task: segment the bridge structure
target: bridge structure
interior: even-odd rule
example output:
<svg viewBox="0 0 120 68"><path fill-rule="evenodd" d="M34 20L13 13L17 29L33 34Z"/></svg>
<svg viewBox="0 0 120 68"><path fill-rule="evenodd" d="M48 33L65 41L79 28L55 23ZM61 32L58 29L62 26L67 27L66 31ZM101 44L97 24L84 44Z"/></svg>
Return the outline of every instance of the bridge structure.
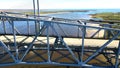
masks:
<svg viewBox="0 0 120 68"><path fill-rule="evenodd" d="M94 68L118 68L120 64L120 32L119 25L112 23L119 23L119 21L113 22L115 21L105 21L85 20L75 20L58 18L43 16L26 15L22 14L7 12L1 12L0 17L0 66L15 65L19 65L23 64L30 65L28 64L38 65L42 65L69 66L77 67ZM106 23L101 23L101 22L105 22Z"/></svg>

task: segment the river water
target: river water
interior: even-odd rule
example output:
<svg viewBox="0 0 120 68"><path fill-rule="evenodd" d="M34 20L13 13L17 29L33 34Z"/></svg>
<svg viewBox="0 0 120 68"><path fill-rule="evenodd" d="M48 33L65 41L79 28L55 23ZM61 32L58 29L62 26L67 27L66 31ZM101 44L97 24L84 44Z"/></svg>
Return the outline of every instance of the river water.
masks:
<svg viewBox="0 0 120 68"><path fill-rule="evenodd" d="M83 10L89 10L88 12L68 12L68 13L47 14L45 16L52 16L52 17L57 17L57 18L66 18L66 19L91 19L91 17L90 14L96 14L97 13L113 12L113 13L120 12L120 9L83 9ZM57 11L57 10L46 10L46 11L50 11L51 13L52 11ZM45 10L44 10L45 11Z"/></svg>
<svg viewBox="0 0 120 68"><path fill-rule="evenodd" d="M55 17L59 18L72 19L90 19L91 18L89 14L87 14L84 12L67 12L69 13L64 13L52 14L48 14L47 16Z"/></svg>

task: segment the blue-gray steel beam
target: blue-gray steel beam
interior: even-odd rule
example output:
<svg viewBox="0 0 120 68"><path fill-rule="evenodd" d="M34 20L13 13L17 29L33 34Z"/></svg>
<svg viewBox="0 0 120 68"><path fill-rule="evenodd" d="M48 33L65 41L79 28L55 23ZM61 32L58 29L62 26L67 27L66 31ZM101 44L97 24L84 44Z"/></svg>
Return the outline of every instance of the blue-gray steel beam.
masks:
<svg viewBox="0 0 120 68"><path fill-rule="evenodd" d="M74 59L79 63L79 60L78 59L69 47L63 40L62 38L52 25L50 25L50 26L55 33L55 35L56 33L59 39L60 37L60 39L64 45L68 50L71 54ZM51 22L46 22L49 23Z"/></svg>
<svg viewBox="0 0 120 68"><path fill-rule="evenodd" d="M7 41L12 42L11 39L9 39L5 34L4 37L5 37Z"/></svg>
<svg viewBox="0 0 120 68"><path fill-rule="evenodd" d="M39 26L39 21L37 21L35 20L35 26L36 34L38 33L40 32L38 32L40 27ZM33 4L34 12L34 20L35 18L36 20L36 2L35 4L36 1L34 0L33 0ZM40 12L39 14L40 11L39 10L39 0L37 0L37 8L38 10L37 12L39 17Z"/></svg>
<svg viewBox="0 0 120 68"><path fill-rule="evenodd" d="M5 35L7 33L6 29L5 22L6 21L2 20L4 31Z"/></svg>
<svg viewBox="0 0 120 68"><path fill-rule="evenodd" d="M69 63L71 64L67 63L63 63L51 62L37 62L39 63L35 62L22 62L18 64L33 64L37 65L35 64L42 65L53 65L57 66L55 65L60 66L70 66L81 67L81 65L85 67L94 68L98 67L96 66L85 64L80 63L82 64L73 64ZM102 68L104 67L100 67L98 68Z"/></svg>
<svg viewBox="0 0 120 68"><path fill-rule="evenodd" d="M13 19L12 21L8 20L9 23L12 27L13 23ZM18 34L21 34L17 29L15 26L14 29Z"/></svg>
<svg viewBox="0 0 120 68"><path fill-rule="evenodd" d="M46 60L42 55L47 53L45 52L39 54L35 51L33 49L33 52L43 60L45 61L43 62L47 62L47 58Z"/></svg>
<svg viewBox="0 0 120 68"><path fill-rule="evenodd" d="M114 36L114 37L107 41L104 45L99 48L101 49L99 49L94 53L87 59L83 62L86 63L88 62L94 57L98 54L100 53L98 52L100 52L110 43L120 35L120 31L119 33Z"/></svg>
<svg viewBox="0 0 120 68"><path fill-rule="evenodd" d="M49 21L45 21L48 22L59 24L62 24L72 26L76 26L89 28L99 29L110 30L116 31L120 31L120 29L115 28L117 29L113 28L111 28L101 27L91 26L78 24L66 23L59 22ZM42 20L40 21L44 21L46 20Z"/></svg>
<svg viewBox="0 0 120 68"><path fill-rule="evenodd" d="M38 16L40 16L40 12L39 5L39 0L37 0L37 11L38 9L37 13L38 11Z"/></svg>
<svg viewBox="0 0 120 68"><path fill-rule="evenodd" d="M27 37L25 38L21 41L19 42L22 43L30 37Z"/></svg>
<svg viewBox="0 0 120 68"><path fill-rule="evenodd" d="M78 24L65 23L58 22L50 21L42 20L38 19L34 19L30 18L31 19L17 17L7 16L0 16L2 17L9 18L13 18L11 19L16 18L23 20L21 19L25 20L34 21L39 21L46 22L44 21L48 22L61 24L67 25L78 26L84 26L88 28L103 29L108 30L113 30L120 31L120 29L115 28L117 29L111 28L99 27L91 26Z"/></svg>
<svg viewBox="0 0 120 68"><path fill-rule="evenodd" d="M5 50L5 51L9 52L8 53L12 58L16 63L16 58L14 56L10 51L6 45L1 41L0 40L0 44Z"/></svg>
<svg viewBox="0 0 120 68"><path fill-rule="evenodd" d="M116 58L115 68L118 68L120 63L120 57L119 59L120 53L120 39L119 41L118 48Z"/></svg>
<svg viewBox="0 0 120 68"><path fill-rule="evenodd" d="M16 59L16 63L17 62L19 61L18 57L19 55L18 48L16 40L16 34L14 22L12 20L12 29L14 41L14 45L16 53L15 55Z"/></svg>
<svg viewBox="0 0 120 68"><path fill-rule="evenodd" d="M45 44L47 43L43 42L44 40L35 39L38 41L44 44ZM33 38L32 36L31 38ZM45 38L45 40L46 40L46 39Z"/></svg>
<svg viewBox="0 0 120 68"><path fill-rule="evenodd" d="M33 0L33 6L34 18L36 17L36 13L35 4L35 0Z"/></svg>
<svg viewBox="0 0 120 68"><path fill-rule="evenodd" d="M106 59L108 63L109 62L113 67L113 64L111 60L113 58L109 58L111 57L106 53L102 53Z"/></svg>
<svg viewBox="0 0 120 68"><path fill-rule="evenodd" d="M27 54L31 48L32 48L33 44L37 38L40 34L40 32L43 30L41 29L38 34L36 34L34 39L32 41L29 46L20 60L21 62Z"/></svg>
<svg viewBox="0 0 120 68"><path fill-rule="evenodd" d="M95 32L91 37L92 38L99 32L100 32L101 29L97 29L99 30Z"/></svg>
<svg viewBox="0 0 120 68"><path fill-rule="evenodd" d="M56 65L61 66L70 66L81 67L81 65L75 64L66 64L68 63L64 64L66 63L60 63L62 64L54 62L53 63L45 62L33 62L35 63L31 62L21 62L19 63L13 63L1 64L0 66L6 66L17 65L21 64L19 65L23 64L21 65L43 65L52 66L53 65L58 66ZM84 67L95 68L97 68L97 66L87 65L88 64L83 64ZM102 68L104 67L100 67L98 68Z"/></svg>
<svg viewBox="0 0 120 68"><path fill-rule="evenodd" d="M81 63L83 63L84 50L84 43L85 35L85 31L86 27L83 27L82 30L82 44L81 57L81 61L80 59Z"/></svg>
<svg viewBox="0 0 120 68"><path fill-rule="evenodd" d="M37 36L40 34L36 35L35 36L35 37L32 41L27 49L24 54L20 60L21 61L23 61L24 58L32 47L33 45L33 44L37 38Z"/></svg>
<svg viewBox="0 0 120 68"><path fill-rule="evenodd" d="M101 60L102 59L96 58L98 56L101 54L98 54L96 57L95 57L94 57L94 61L98 61L101 65L103 65L107 63ZM84 53L84 55L90 57L88 56L92 56L86 53Z"/></svg>
<svg viewBox="0 0 120 68"><path fill-rule="evenodd" d="M61 54L61 56L57 58L56 58L52 61L56 61L56 62L63 58L66 58L74 62L75 63L77 62L72 58L68 56L71 55L70 53L64 54L62 52L58 51L55 51L60 54Z"/></svg>
<svg viewBox="0 0 120 68"><path fill-rule="evenodd" d="M113 38L104 44L102 48L100 48L97 52L101 51L104 47L107 46L107 44L108 44L113 41L112 40L114 40L117 36L115 36ZM61 36L57 32L54 27L52 27L52 25L48 25L51 26L52 29L54 30L54 32L56 32L57 35L58 35L59 38L62 40L63 43L65 44L65 42L61 39ZM76 57L74 56L74 53L72 54L72 50L69 49L69 47L67 47L67 45L65 45L69 52L72 54L72 56ZM69 24L73 26L76 25L76 26L81 26L81 27L88 27L88 26L82 26L83 25ZM105 28L106 30L112 30L107 28ZM56 24L62 24L60 22ZM99 29L100 28L94 27L94 28ZM97 53L94 56L92 56L93 57L96 56ZM50 22L46 22L50 24ZM93 28L93 27L89 27L89 28ZM68 25L67 23L66 25ZM104 28L102 28L103 30ZM119 32L120 30L118 30ZM47 35L49 34L47 33ZM27 52L25 52L26 54ZM32 44L30 45L31 46ZM83 64L83 63L80 63ZM50 40L48 39L48 40ZM90 59L88 61L89 61ZM48 36L49 37L49 36ZM113 39L114 38L114 39ZM84 48L83 48L84 49Z"/></svg>
<svg viewBox="0 0 120 68"><path fill-rule="evenodd" d="M47 32L46 30L47 38L47 49L48 55L47 53L48 57L48 62L51 62L50 56L51 58L50 50L50 46L49 39L50 41L49 36L49 29L50 23L46 23L44 22L47 27Z"/></svg>
<svg viewBox="0 0 120 68"><path fill-rule="evenodd" d="M28 30L28 35L30 35L30 25L28 20L27 23L27 30L28 28L27 32Z"/></svg>

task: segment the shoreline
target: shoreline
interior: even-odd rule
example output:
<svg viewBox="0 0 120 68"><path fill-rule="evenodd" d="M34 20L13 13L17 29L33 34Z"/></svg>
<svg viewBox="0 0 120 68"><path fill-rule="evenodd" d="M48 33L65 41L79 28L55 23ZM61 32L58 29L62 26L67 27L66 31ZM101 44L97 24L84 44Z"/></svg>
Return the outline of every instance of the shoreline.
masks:
<svg viewBox="0 0 120 68"><path fill-rule="evenodd" d="M70 12L57 12L55 13L41 13L41 15L46 15L53 14L57 14L68 13L72 13Z"/></svg>

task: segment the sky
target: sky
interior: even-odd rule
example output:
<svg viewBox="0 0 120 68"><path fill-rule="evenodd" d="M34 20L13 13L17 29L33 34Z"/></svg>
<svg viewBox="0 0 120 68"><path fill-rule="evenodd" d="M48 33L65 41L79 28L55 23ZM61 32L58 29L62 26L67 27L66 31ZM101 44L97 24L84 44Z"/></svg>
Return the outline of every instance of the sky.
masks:
<svg viewBox="0 0 120 68"><path fill-rule="evenodd" d="M120 9L120 0L39 0L40 8L41 9L111 9L115 8L116 9ZM0 9L32 9L33 8L32 4L33 6L33 0L0 0Z"/></svg>

